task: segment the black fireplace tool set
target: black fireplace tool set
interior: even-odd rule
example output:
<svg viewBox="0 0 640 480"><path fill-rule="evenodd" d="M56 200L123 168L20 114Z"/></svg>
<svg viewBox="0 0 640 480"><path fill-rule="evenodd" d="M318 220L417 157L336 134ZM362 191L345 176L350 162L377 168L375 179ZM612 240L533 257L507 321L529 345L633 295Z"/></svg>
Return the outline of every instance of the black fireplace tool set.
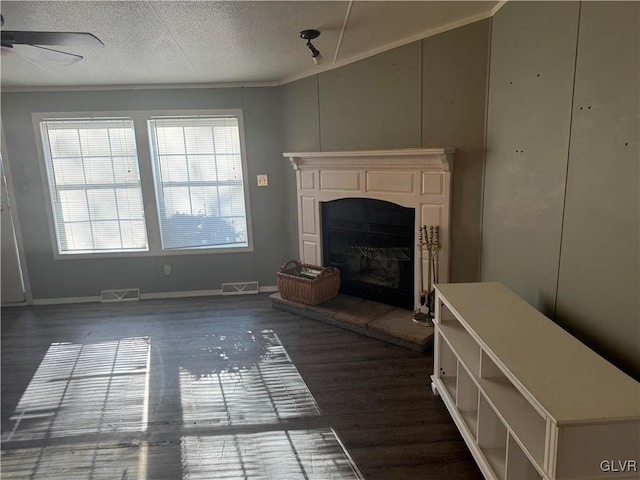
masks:
<svg viewBox="0 0 640 480"><path fill-rule="evenodd" d="M429 226L423 225L419 227L419 241L417 245L419 250L420 282L420 306L414 311L412 319L414 322L426 326L432 326L435 310L435 297L434 286L438 281L438 254L440 250L439 231L439 226ZM424 287L423 257L425 249L427 253L427 288Z"/></svg>

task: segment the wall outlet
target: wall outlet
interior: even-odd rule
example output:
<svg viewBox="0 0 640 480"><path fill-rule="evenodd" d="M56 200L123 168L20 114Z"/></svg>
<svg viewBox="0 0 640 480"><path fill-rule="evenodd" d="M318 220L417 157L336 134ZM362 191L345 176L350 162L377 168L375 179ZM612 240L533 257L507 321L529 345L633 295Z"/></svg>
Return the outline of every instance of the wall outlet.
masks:
<svg viewBox="0 0 640 480"><path fill-rule="evenodd" d="M265 174L260 174L262 175L257 175L257 186L268 186L268 176Z"/></svg>

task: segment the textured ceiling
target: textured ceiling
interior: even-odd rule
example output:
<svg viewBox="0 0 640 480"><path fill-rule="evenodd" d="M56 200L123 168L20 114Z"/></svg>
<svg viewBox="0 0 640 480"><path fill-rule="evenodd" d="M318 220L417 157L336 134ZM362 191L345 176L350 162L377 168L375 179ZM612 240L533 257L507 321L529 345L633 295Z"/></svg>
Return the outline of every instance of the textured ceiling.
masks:
<svg viewBox="0 0 640 480"><path fill-rule="evenodd" d="M105 43L105 47L52 47L85 56L83 60L70 66L61 66L45 61L33 61L3 47L0 66L2 87L6 89L46 87L170 85L246 84L279 84L343 65L412 41L489 16L501 1L284 1L39 1L4 1L0 3L6 30L75 31L92 33ZM324 61L316 66L298 32L311 28L321 30L321 36L312 42L321 51Z"/></svg>

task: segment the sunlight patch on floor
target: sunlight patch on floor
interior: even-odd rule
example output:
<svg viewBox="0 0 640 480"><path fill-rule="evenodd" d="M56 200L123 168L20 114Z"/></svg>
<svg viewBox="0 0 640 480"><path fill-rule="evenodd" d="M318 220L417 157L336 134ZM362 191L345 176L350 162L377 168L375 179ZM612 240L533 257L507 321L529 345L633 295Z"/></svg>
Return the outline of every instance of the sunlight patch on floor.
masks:
<svg viewBox="0 0 640 480"><path fill-rule="evenodd" d="M319 480L336 479L359 479L363 478L332 429L274 431L251 434L235 434L225 435L184 437L181 442L182 448L183 480L236 479L315 479Z"/></svg>
<svg viewBox="0 0 640 480"><path fill-rule="evenodd" d="M125 432L143 431L146 426L146 414L150 344L148 337L132 337L107 342L91 344L56 343L51 345L24 393L11 417L12 429L2 433L2 441L38 440L55 437L66 437L90 433Z"/></svg>
<svg viewBox="0 0 640 480"><path fill-rule="evenodd" d="M305 416L319 415L320 411L311 393L274 332L268 330L257 333L245 332L232 336L211 336L199 343L199 347L211 357L206 367L196 367L195 371L184 366L180 366L180 393L184 424L188 425L193 423L224 426L275 423L287 419Z"/></svg>
<svg viewBox="0 0 640 480"><path fill-rule="evenodd" d="M2 451L2 479L58 480L144 480L144 477L138 477L140 448L136 446L126 447L115 445L93 445L77 444L70 446L51 446L44 448L27 448Z"/></svg>

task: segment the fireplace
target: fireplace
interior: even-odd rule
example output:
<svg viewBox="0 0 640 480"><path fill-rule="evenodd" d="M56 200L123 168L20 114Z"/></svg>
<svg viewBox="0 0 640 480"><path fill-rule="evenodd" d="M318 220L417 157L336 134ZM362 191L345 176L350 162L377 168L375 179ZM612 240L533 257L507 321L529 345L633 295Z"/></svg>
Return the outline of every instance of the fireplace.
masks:
<svg viewBox="0 0 640 480"><path fill-rule="evenodd" d="M449 260L451 168L455 149L451 148L413 149L362 151L285 153L296 171L296 181L298 212L299 254L303 263L337 267L341 270L342 293L371 299L415 310L420 304L420 273L426 279L427 261L425 257L421 267L416 235L419 226L439 226L440 246L438 258L439 282L448 283Z"/></svg>
<svg viewBox="0 0 640 480"><path fill-rule="evenodd" d="M384 200L361 198L348 198L324 202L320 205L322 220L322 239L323 265L337 267L340 271L341 281L340 292L350 295L374 300L384 303L409 309L413 309L414 275L414 233L415 213L413 208L407 208Z"/></svg>

